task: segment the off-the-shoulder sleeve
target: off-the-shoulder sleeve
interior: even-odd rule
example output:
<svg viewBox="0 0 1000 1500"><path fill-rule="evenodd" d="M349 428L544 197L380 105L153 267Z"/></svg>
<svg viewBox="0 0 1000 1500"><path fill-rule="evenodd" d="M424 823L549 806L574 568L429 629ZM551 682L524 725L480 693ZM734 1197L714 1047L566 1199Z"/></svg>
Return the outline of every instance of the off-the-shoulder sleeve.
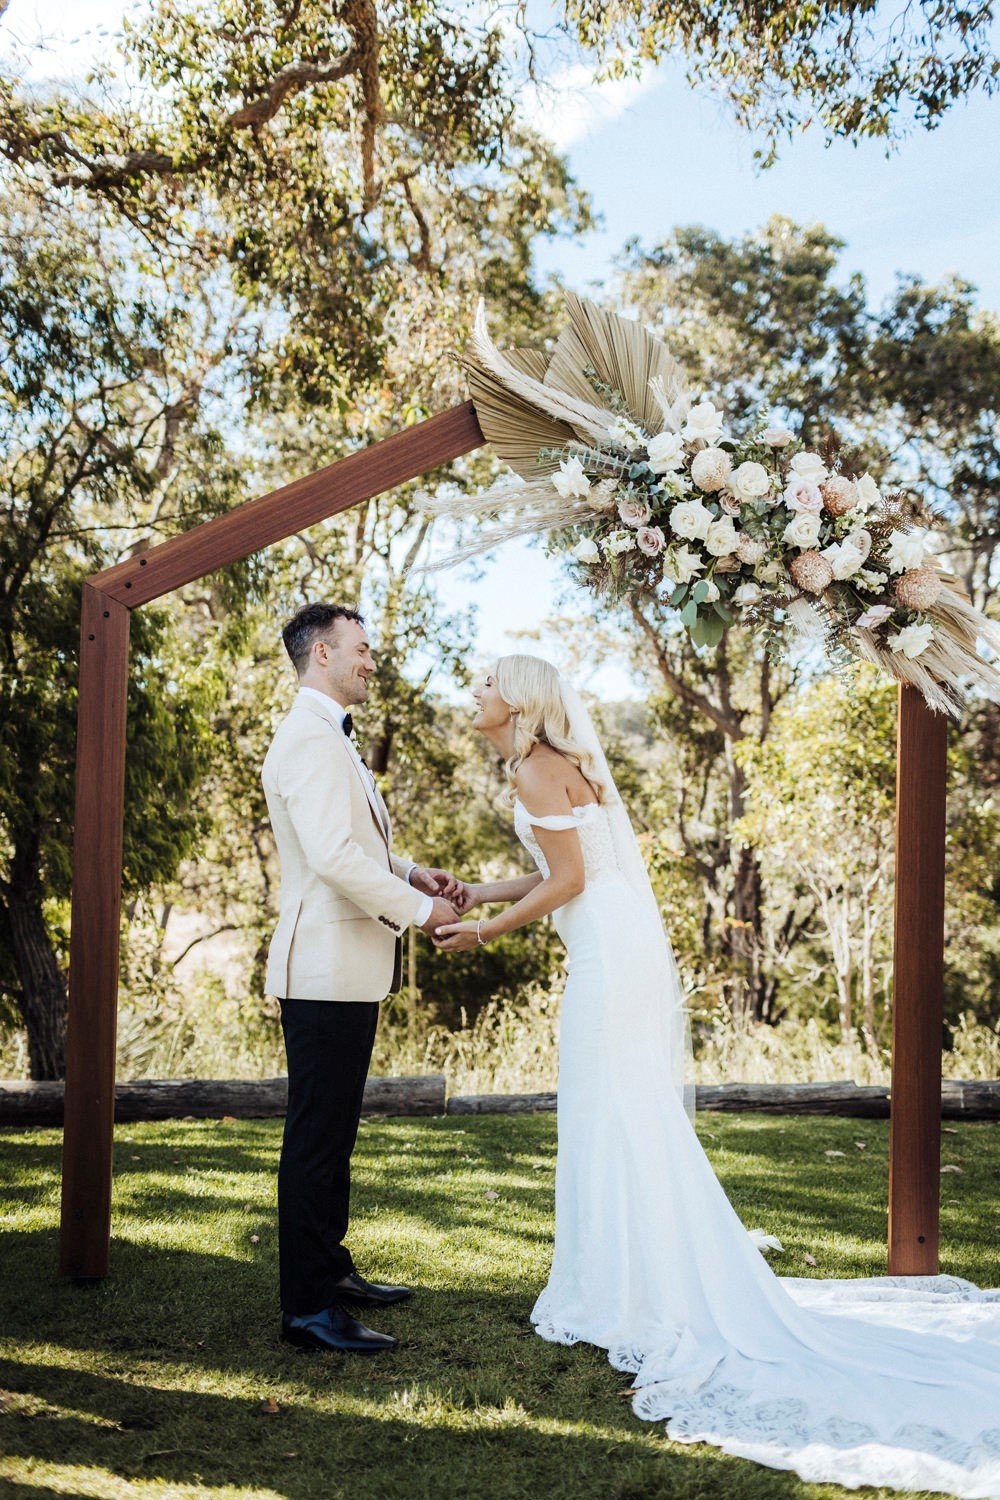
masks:
<svg viewBox="0 0 1000 1500"><path fill-rule="evenodd" d="M578 828L580 823L580 817L572 815L552 815L538 816L532 815L522 802L521 807L525 818L532 825L554 831L559 831ZM585 812L585 809L578 809L577 812Z"/></svg>

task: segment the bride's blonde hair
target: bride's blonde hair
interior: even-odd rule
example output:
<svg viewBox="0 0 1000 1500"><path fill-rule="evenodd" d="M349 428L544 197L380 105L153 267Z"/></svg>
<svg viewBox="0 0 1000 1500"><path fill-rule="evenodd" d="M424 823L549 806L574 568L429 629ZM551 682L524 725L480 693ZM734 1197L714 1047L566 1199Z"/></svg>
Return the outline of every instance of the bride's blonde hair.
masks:
<svg viewBox="0 0 1000 1500"><path fill-rule="evenodd" d="M559 674L553 666L543 659L527 655L509 655L497 660L494 674L499 694L514 712L514 749L504 766L508 785L499 800L502 806L512 807L515 799L515 774L537 743L546 744L562 755L580 770L595 792L598 801L604 802L606 790L587 751L573 740L560 688Z"/></svg>

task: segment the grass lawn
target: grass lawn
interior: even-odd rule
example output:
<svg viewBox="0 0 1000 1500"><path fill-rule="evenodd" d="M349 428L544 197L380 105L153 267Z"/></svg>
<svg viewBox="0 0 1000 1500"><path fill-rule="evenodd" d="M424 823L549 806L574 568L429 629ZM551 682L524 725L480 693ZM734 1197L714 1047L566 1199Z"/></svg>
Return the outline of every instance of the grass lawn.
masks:
<svg viewBox="0 0 1000 1500"><path fill-rule="evenodd" d="M55 1274L60 1136L50 1128L0 1131L0 1491L11 1496L302 1497L330 1500L556 1497L567 1500L768 1500L772 1497L847 1497L838 1487L810 1485L703 1448L669 1444L658 1427L637 1421L622 1394L628 1383L594 1348L547 1345L530 1330L528 1315L549 1263L555 1151L555 1117L364 1121L356 1157L352 1249L364 1274L414 1285L414 1301L371 1320L402 1339L397 1353L375 1359L308 1357L277 1342L275 1183L280 1121L169 1122L119 1127L117 1134L113 1273L108 1282L87 1288L64 1283ZM702 1116L698 1132L745 1222L779 1234L787 1251L773 1262L789 1275L876 1275L884 1270L887 1128L885 1122ZM989 1124L964 1124L944 1135L943 1161L962 1169L943 1175L943 1269L987 1285L1000 1283L994 1206L1000 1158L1000 1134Z"/></svg>

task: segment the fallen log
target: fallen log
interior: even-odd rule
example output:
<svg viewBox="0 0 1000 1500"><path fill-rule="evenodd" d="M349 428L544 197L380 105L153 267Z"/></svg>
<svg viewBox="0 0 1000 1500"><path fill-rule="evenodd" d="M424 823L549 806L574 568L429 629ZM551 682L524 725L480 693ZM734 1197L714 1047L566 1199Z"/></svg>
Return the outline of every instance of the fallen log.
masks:
<svg viewBox="0 0 1000 1500"><path fill-rule="evenodd" d="M284 1116L287 1103L287 1081L286 1077L258 1080L140 1080L116 1084L115 1119L121 1123L186 1117L205 1118L263 1118ZM444 1074L393 1078L371 1077L366 1083L363 1107L364 1115L441 1115L445 1113L445 1081ZM0 1123L19 1125L59 1125L63 1118L63 1083L9 1080L0 1082Z"/></svg>
<svg viewBox="0 0 1000 1500"><path fill-rule="evenodd" d="M755 1112L786 1115L811 1114L866 1118L888 1118L890 1113L890 1091L888 1086L859 1086L848 1081L828 1083L699 1085L696 1089L696 1109L711 1112ZM941 1118L977 1120L1000 1119L1000 1081L976 1081L946 1080L942 1085ZM516 1095L491 1095L451 1096L446 1106L448 1114L496 1114L515 1115L556 1110L556 1093Z"/></svg>

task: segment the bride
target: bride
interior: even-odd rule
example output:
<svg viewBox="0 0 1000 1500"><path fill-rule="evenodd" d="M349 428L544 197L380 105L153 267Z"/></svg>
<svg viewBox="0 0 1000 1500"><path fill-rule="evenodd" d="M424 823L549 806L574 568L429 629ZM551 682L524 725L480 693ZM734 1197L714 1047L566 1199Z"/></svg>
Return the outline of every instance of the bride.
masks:
<svg viewBox="0 0 1000 1500"><path fill-rule="evenodd" d="M811 1480L940 1492L969 1497L1000 1497L1000 1290L984 1291L953 1276L820 1280L775 1277L723 1192L691 1126L691 1085L685 1082L686 1016L677 970L638 846L589 716L578 695L540 658L518 655L501 658L476 691L475 726L503 756L516 833L538 868L533 876L468 886L463 910L506 903L501 913L439 927L435 941L448 952L469 949L551 914L570 959L561 1020L555 1246L550 1278L531 1317L542 1338L564 1344L586 1342L605 1349L614 1368L634 1374L634 1412L647 1420L665 1420L672 1440L706 1443Z"/></svg>

